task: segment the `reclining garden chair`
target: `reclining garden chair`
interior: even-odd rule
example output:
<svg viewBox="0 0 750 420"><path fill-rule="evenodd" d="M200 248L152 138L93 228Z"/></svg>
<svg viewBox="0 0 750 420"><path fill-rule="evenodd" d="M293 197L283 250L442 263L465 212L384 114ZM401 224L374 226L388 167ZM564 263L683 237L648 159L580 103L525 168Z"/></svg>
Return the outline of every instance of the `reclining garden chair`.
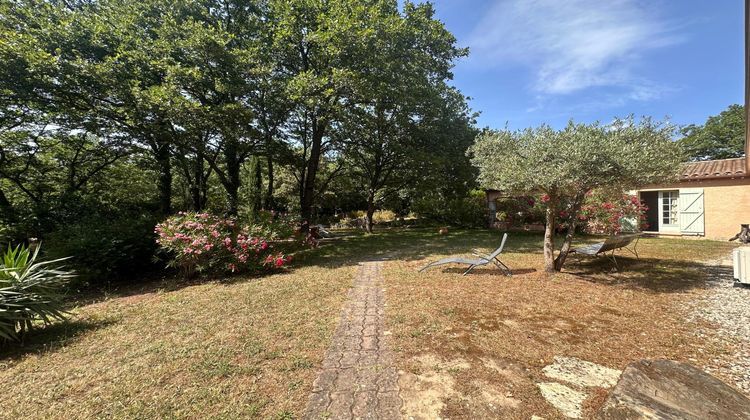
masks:
<svg viewBox="0 0 750 420"><path fill-rule="evenodd" d="M499 248L490 254L485 256L479 254L478 250L474 250L473 254L478 258L472 259L460 257L451 257L442 259L431 263L419 270L419 272L422 272L429 268L441 265L450 264L462 264L470 266L463 274L464 276L477 267L486 265L492 263L497 267L504 271L507 276L511 276L512 272L503 262L499 260L498 256L502 253L508 234L505 233Z"/></svg>
<svg viewBox="0 0 750 420"><path fill-rule="evenodd" d="M608 237L605 241L575 248L569 251L574 254L594 257L603 256L609 257L613 262L616 268L619 268L615 255L615 251L619 249L624 249L632 253L638 259L637 246L641 233L618 235Z"/></svg>

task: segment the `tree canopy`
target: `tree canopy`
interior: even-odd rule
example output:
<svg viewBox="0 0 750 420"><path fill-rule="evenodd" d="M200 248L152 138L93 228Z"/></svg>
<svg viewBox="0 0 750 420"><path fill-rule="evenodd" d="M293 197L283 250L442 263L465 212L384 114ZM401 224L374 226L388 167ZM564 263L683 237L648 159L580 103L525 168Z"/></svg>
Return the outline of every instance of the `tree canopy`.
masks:
<svg viewBox="0 0 750 420"><path fill-rule="evenodd" d="M0 230L14 240L29 238L77 237L72 230L98 238L119 235L86 229L82 224L102 229L125 225L134 238L144 236L158 220L177 210L208 210L230 214L256 214L259 208L292 212L310 223L330 210L367 208L371 227L373 210L397 202L402 213L431 185L441 185L440 193L466 195L473 186L473 172L463 152L474 135L474 118L463 95L450 85L454 60L468 53L434 16L433 5L391 0L229 0L140 1L112 0L51 2L43 0L24 0L0 4L0 114ZM330 197L341 197L340 203L330 202Z"/></svg>
<svg viewBox="0 0 750 420"><path fill-rule="evenodd" d="M637 121L632 118L619 119L608 125L571 123L559 131L545 125L520 131L484 131L469 150L473 163L479 170L479 182L482 187L518 194L542 194L546 209L545 266L548 271L560 271L569 251L579 214L586 194L595 189L626 190L675 178L681 159L680 147L671 139L675 128L669 124L645 119ZM559 218L565 223L568 233L559 254L555 258L554 233Z"/></svg>
<svg viewBox="0 0 750 420"><path fill-rule="evenodd" d="M721 159L742 157L744 153L745 135L745 125L746 117L743 105L733 104L716 116L710 116L702 126L693 124L686 126L681 129L682 138L680 140L690 160L702 160Z"/></svg>

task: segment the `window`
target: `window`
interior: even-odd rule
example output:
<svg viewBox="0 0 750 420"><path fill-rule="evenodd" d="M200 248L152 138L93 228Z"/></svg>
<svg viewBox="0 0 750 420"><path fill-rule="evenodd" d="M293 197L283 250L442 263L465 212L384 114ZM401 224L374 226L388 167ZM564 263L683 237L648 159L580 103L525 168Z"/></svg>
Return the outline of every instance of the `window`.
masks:
<svg viewBox="0 0 750 420"><path fill-rule="evenodd" d="M678 219L679 193L678 191L663 191L661 195L661 219L662 225L675 226L679 223Z"/></svg>

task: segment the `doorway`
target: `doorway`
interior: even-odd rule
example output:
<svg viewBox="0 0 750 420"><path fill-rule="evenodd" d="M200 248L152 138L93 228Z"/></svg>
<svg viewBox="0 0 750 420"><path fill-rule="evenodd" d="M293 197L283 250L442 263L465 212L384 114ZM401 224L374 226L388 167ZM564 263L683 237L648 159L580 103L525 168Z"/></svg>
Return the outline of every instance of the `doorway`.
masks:
<svg viewBox="0 0 750 420"><path fill-rule="evenodd" d="M649 231L658 232L659 228L659 191L645 191L640 193L641 202L648 208L645 213L647 225L644 230Z"/></svg>

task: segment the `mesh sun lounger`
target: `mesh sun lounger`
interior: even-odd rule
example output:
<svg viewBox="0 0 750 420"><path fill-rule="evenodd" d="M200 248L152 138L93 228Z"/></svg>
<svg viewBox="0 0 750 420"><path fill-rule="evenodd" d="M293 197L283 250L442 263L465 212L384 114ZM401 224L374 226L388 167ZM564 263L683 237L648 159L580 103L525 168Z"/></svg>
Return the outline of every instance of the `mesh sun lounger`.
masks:
<svg viewBox="0 0 750 420"><path fill-rule="evenodd" d="M460 257L451 257L442 259L431 263L419 270L420 273L432 267L448 264L462 264L470 266L463 274L464 276L477 267L486 265L492 263L497 267L504 271L506 275L511 276L512 272L498 257L502 252L508 235L505 232L500 247L492 253L485 256L479 255L477 251L474 251L474 255L478 258L473 259Z"/></svg>
<svg viewBox="0 0 750 420"><path fill-rule="evenodd" d="M635 234L618 235L608 237L605 241L575 248L570 251L572 253L594 257L599 256L609 256L614 263L616 268L618 266L617 261L615 258L615 251L618 249L626 249L639 258L636 247L641 234L637 233ZM611 251L611 255L606 253ZM632 248L628 246L632 244Z"/></svg>

